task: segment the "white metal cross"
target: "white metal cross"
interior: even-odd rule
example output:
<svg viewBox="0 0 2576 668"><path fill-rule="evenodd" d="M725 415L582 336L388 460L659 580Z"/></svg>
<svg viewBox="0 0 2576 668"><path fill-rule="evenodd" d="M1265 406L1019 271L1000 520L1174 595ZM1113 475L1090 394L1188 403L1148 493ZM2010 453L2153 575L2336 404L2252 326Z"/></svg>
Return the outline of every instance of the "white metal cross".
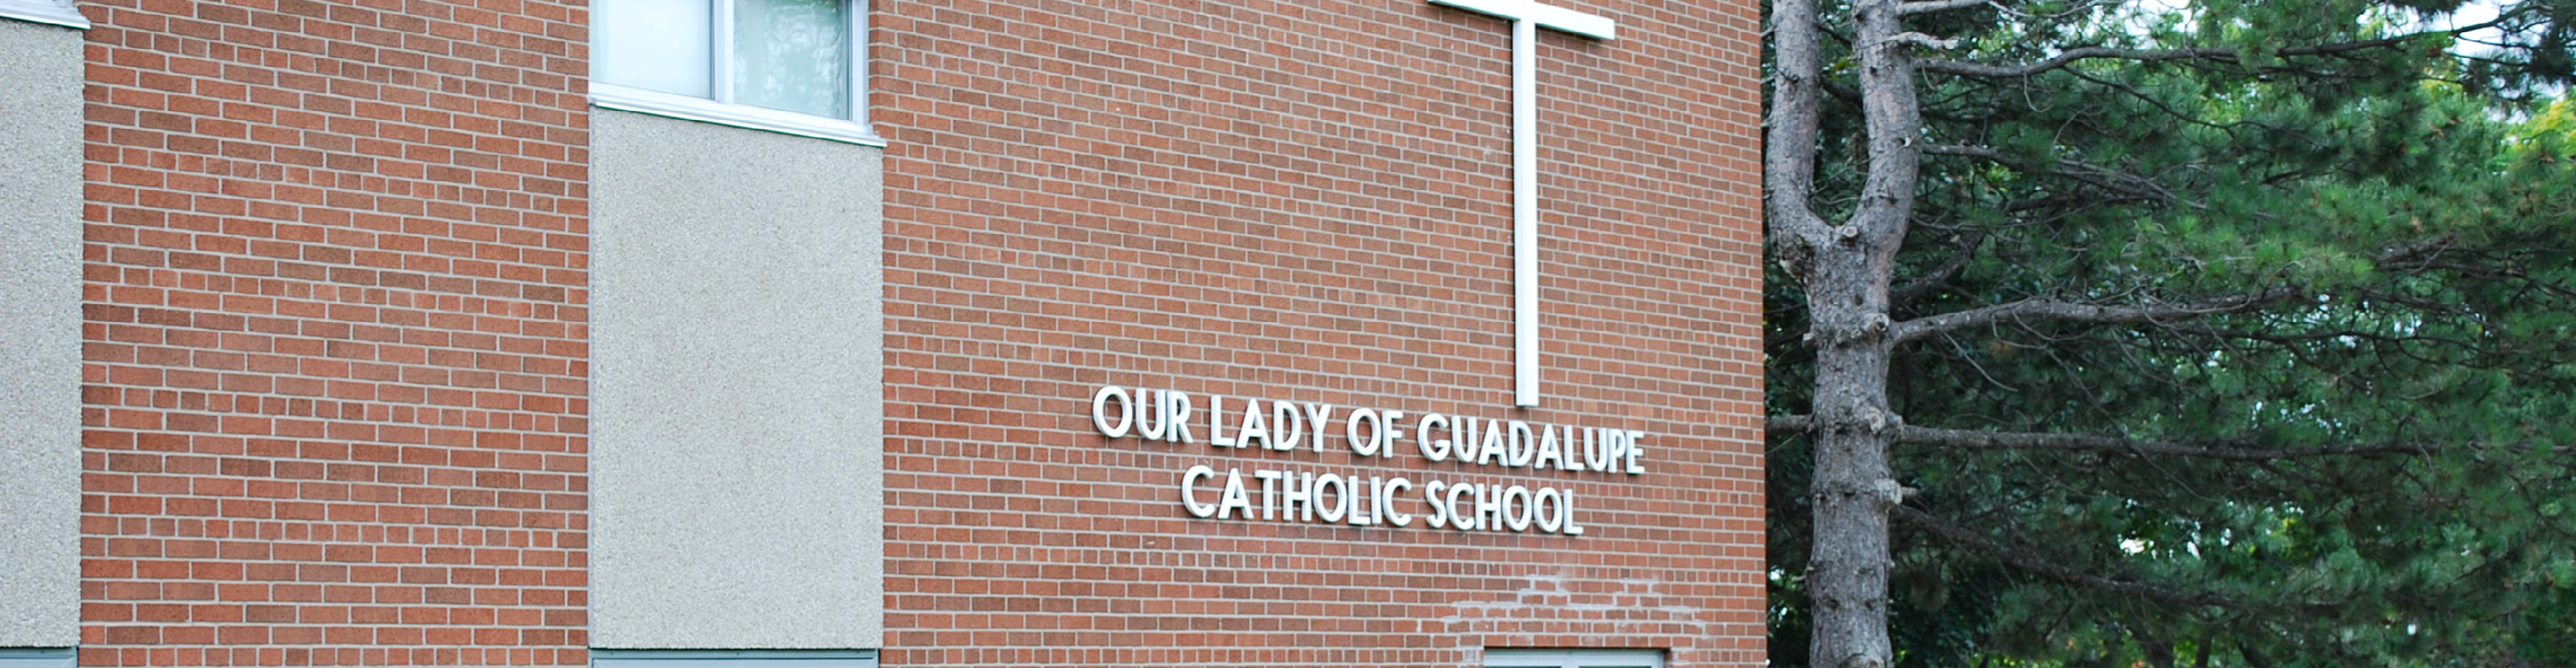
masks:
<svg viewBox="0 0 2576 668"><path fill-rule="evenodd" d="M1532 0L1428 0L1435 4L1450 6L1510 20L1513 24L1512 62L1514 305L1514 359L1515 375L1514 406L1535 407L1539 403L1537 223L1537 194L1536 27L1544 27L1603 40L1614 39L1615 23L1606 17L1540 4Z"/></svg>

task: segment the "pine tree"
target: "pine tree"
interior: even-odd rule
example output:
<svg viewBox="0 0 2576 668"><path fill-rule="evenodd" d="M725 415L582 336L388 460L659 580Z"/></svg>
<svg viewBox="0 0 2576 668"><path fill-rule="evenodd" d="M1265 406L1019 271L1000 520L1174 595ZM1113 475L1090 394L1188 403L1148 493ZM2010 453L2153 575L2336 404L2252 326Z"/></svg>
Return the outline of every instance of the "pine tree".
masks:
<svg viewBox="0 0 2576 668"><path fill-rule="evenodd" d="M2524 0L2481 20L2455 0L2426 2L1774 0L1767 147L1774 664L1800 666L2064 665L2069 666L2576 665L2576 478L2576 115L2565 100L2576 1Z"/></svg>

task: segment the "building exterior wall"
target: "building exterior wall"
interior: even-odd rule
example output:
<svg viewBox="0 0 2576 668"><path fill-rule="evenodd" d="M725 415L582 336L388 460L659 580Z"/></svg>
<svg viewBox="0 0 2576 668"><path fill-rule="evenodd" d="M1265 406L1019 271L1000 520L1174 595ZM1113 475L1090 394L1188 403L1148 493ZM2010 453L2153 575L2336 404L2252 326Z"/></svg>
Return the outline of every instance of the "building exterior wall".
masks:
<svg viewBox="0 0 2576 668"><path fill-rule="evenodd" d="M880 7L875 116L887 138L887 665L1474 665L1484 647L1669 647L1671 666L1761 665L1764 634L1760 417L1757 8L1751 3L1563 2L1619 22L1613 42L1540 31L1544 401L1536 410L1511 408L1509 23L1420 0L1293 2L1104 2L970 0ZM1342 448L1272 452L1191 445L1104 436L1091 420L1094 391L1109 386L1177 389L1197 397L1256 398L1645 431L1651 454L1643 476L1498 469L1402 458L1361 458ZM1192 517L1177 494L1193 465L1253 473L1257 468L1567 486L1585 500L1583 537Z"/></svg>
<svg viewBox="0 0 2576 668"><path fill-rule="evenodd" d="M587 2L80 1L90 30L0 20L0 276L11 377L0 400L0 648L77 645L80 665L586 664L598 648L617 666L731 658L827 665L1478 665L1488 648L1666 649L1669 666L1754 666L1764 661L1757 8L1751 2L1549 0L1618 23L1610 42L1538 30L1544 396L1536 409L1512 406L1511 24L1426 0L876 2L869 14L869 115L884 149L703 123L593 107ZM1564 489L1580 500L1583 535L1195 516L1227 473L1265 470ZM1637 467L1583 471L1429 461L1419 434L1364 457L1340 438L1360 409L1640 435ZM1213 448L1218 397L1332 406L1344 417L1312 448ZM1104 389L1199 400L1196 438L1179 443L1110 434Z"/></svg>
<svg viewBox="0 0 2576 668"><path fill-rule="evenodd" d="M0 647L71 647L78 639L81 333L81 123L82 33L66 27L0 20L0 147L9 147L0 164L0 378L9 379L0 389Z"/></svg>
<svg viewBox="0 0 2576 668"><path fill-rule="evenodd" d="M588 104L583 94L585 14L580 3L101 2L81 3L95 27L87 32L85 186L81 664L578 664L586 661Z"/></svg>
<svg viewBox="0 0 2576 668"><path fill-rule="evenodd" d="M604 648L829 649L876 647L882 634L881 333L880 148L603 109L594 114L596 370L593 392L593 646Z"/></svg>

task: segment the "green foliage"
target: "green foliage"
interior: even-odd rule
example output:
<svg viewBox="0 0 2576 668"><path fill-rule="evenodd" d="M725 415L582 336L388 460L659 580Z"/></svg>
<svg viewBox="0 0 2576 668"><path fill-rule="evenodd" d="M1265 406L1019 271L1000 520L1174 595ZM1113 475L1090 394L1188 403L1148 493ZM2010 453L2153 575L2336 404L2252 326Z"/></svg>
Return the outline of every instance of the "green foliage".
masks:
<svg viewBox="0 0 2576 668"><path fill-rule="evenodd" d="M2576 161L2576 105L2564 97L2576 2L2524 2L2503 8L2518 48L2458 57L2450 37L2419 37L2330 55L2298 54L2296 47L2382 40L2416 29L2415 13L2456 10L2461 2L2203 0L2183 5L2014 1L1913 19L1908 27L1959 44L1921 57L1996 64L2032 63L2081 45L2131 48L2234 47L2237 58L2149 61L2094 59L2026 78L1920 77L1926 143L1991 148L1997 158L1934 152L1923 165L1916 215L1894 279L1896 320L2034 298L2149 305L2288 287L2298 296L2259 310L2137 323L2016 322L1928 339L1898 349L1889 391L1909 424L2007 432L2088 433L2256 450L2420 443L2417 453L2241 460L2048 449L1977 450L1898 445L1896 476L1921 493L1905 504L2008 547L2002 555L1897 524L1890 618L1900 666L2576 666L2576 469ZM1804 438L1783 433L1770 445L1773 664L1806 666L1803 597L1809 452ZM1800 285L1774 267L1766 323L1773 414L1806 413L1814 376ZM1825 116L1815 210L1831 219L1849 214L1867 158L1857 107L1845 99ZM2044 563L2170 595L2161 597L2054 577L2030 566ZM1827 76L1849 83L1848 51L1828 54ZM1823 27L1849 36L1840 7L1827 7Z"/></svg>

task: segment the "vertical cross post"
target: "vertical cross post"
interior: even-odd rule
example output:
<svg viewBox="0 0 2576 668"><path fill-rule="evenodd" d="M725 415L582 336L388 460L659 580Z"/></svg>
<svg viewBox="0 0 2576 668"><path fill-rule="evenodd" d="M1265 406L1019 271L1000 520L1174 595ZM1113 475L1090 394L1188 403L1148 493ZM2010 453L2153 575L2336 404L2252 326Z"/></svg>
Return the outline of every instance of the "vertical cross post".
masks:
<svg viewBox="0 0 2576 668"><path fill-rule="evenodd" d="M1460 8L1512 21L1513 225L1515 407L1535 407L1539 404L1538 301L1537 224L1538 213L1537 190L1536 28L1544 27L1603 40L1614 39L1615 23L1606 17L1539 4L1533 0L1428 0L1435 4Z"/></svg>

